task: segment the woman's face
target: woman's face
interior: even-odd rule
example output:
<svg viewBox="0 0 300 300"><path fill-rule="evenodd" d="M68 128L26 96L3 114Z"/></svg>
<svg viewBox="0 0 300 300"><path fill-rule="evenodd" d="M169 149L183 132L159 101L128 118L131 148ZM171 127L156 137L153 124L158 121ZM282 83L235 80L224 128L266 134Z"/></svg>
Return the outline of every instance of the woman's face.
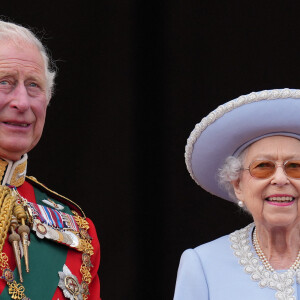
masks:
<svg viewBox="0 0 300 300"><path fill-rule="evenodd" d="M268 227L281 226L292 226L300 222L300 179L295 179L287 177L282 167L277 167L275 173L270 177L266 179L258 179L251 176L248 170L243 170L239 179L233 182L235 193L238 199L244 202L248 210L252 215L256 224L261 224ZM282 136L272 136L260 140L250 145L246 152L243 162L243 168L248 168L251 162L255 160L271 160L276 162L277 166L282 166L286 160L295 159L300 159L300 141L294 138Z"/></svg>

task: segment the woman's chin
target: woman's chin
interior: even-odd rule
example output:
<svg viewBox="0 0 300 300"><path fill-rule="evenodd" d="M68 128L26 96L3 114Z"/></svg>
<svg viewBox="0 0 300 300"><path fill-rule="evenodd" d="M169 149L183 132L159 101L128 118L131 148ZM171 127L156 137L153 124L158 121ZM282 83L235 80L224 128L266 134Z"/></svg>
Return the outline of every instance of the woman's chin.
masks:
<svg viewBox="0 0 300 300"><path fill-rule="evenodd" d="M295 223L300 223L300 217L298 214L294 213L287 214L285 213L278 213L270 215L265 215L264 218L264 223L269 227L288 227L292 225L295 225Z"/></svg>

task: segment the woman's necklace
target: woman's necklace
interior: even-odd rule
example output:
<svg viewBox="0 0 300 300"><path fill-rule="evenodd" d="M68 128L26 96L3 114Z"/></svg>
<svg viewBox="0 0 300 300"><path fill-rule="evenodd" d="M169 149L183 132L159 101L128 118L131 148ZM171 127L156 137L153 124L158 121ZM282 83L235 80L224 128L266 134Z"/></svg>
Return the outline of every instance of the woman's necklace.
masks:
<svg viewBox="0 0 300 300"><path fill-rule="evenodd" d="M256 226L253 233L253 245L256 252L258 256L262 262L265 268L270 271L272 272L276 271L274 269L269 262L262 250L261 250L257 236L256 230ZM295 261L294 262L289 269L290 270L295 270L299 269L300 265L300 249L299 251Z"/></svg>

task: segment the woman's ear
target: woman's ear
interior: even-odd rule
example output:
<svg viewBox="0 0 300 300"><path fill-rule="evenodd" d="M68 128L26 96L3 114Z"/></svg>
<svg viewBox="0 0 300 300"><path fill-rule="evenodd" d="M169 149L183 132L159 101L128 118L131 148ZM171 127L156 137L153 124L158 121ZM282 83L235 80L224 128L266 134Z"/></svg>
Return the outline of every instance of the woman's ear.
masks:
<svg viewBox="0 0 300 300"><path fill-rule="evenodd" d="M241 183L240 179L236 179L238 180L231 181L231 183L233 187L235 194L238 200L244 201L243 200L243 193L241 187Z"/></svg>

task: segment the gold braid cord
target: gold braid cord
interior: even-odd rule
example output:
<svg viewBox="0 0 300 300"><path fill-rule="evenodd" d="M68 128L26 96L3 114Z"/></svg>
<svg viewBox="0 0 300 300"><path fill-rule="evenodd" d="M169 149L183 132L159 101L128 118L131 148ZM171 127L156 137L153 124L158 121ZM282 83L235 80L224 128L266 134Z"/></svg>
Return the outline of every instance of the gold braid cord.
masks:
<svg viewBox="0 0 300 300"><path fill-rule="evenodd" d="M83 252L82 257L82 264L80 270L80 271L82 275L82 280L81 284L83 291L83 300L84 300L88 299L89 293L89 284L91 283L92 277L90 271L91 267L93 267L90 261L90 257L94 254L93 247L91 243L91 239L87 235L86 237L81 239L78 248L77 246L77 250ZM73 215L74 213L74 218L77 224L81 230L86 230L86 232L89 228L89 224L85 219L78 215L77 211L72 211Z"/></svg>
<svg viewBox="0 0 300 300"><path fill-rule="evenodd" d="M74 213L74 218L78 226L82 229L88 230L89 228L89 224L85 219L78 215L79 214L75 211L72 211L73 215Z"/></svg>
<svg viewBox="0 0 300 300"><path fill-rule="evenodd" d="M9 188L5 186L0 186L0 268L2 272L2 279L6 280L8 287L9 294L10 294L12 299L27 299L24 293L25 289L23 285L18 283L14 280L13 273L9 267L8 258L6 254L2 251L7 235L11 221L13 208L15 204L16 198L15 192Z"/></svg>
<svg viewBox="0 0 300 300"><path fill-rule="evenodd" d="M12 193L12 192L9 188L4 186L0 186L0 252L2 252L3 248L7 235L12 215L13 205L14 207L15 198Z"/></svg>

